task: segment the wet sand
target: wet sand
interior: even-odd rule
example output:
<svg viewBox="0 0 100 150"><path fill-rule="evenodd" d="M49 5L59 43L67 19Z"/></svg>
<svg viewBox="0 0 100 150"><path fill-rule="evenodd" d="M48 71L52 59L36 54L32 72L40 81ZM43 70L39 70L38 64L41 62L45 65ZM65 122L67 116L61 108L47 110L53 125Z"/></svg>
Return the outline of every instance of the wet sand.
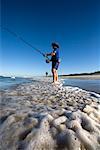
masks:
<svg viewBox="0 0 100 150"><path fill-rule="evenodd" d="M0 149L5 150L18 150L16 149L23 150L100 150L100 95L83 90L78 88L68 87L64 88L61 84L56 86L51 84L51 79L47 78L42 78L30 83L18 85L17 87L12 88L8 90L2 91L0 93L1 97L0 98L0 128Z"/></svg>

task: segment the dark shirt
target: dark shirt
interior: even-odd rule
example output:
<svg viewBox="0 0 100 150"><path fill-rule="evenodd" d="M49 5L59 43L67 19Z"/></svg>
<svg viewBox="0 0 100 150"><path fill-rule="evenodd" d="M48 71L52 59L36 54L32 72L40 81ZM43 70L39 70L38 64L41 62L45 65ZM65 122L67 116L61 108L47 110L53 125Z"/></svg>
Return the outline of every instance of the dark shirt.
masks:
<svg viewBox="0 0 100 150"><path fill-rule="evenodd" d="M53 50L53 54L54 53L56 54L52 56L51 61L54 62L59 62L59 49L57 48Z"/></svg>

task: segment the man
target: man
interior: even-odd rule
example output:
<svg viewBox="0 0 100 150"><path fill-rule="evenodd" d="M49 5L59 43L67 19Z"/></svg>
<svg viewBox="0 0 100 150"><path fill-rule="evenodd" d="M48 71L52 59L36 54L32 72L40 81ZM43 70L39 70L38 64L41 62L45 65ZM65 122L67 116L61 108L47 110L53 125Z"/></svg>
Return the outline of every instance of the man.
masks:
<svg viewBox="0 0 100 150"><path fill-rule="evenodd" d="M52 56L50 61L52 61L52 70L53 78L53 82L54 84L58 84L59 83L58 80L58 75L57 71L59 66L60 61L59 58L59 45L56 43L52 43L52 45L53 51L50 53L45 55L48 56Z"/></svg>

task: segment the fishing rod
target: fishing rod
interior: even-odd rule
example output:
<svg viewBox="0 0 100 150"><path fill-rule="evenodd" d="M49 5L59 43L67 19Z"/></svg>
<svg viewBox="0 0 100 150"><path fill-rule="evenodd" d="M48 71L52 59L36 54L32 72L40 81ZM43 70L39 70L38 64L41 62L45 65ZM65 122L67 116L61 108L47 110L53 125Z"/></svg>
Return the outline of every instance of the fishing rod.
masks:
<svg viewBox="0 0 100 150"><path fill-rule="evenodd" d="M17 38L25 44L32 48L39 53L44 57L46 58L46 63L49 63L50 62L50 58L49 60L48 56L45 55L42 51L38 49L28 42L22 37L17 34L9 29L9 28L4 27L0 25L1 29L2 29L13 35L13 36Z"/></svg>

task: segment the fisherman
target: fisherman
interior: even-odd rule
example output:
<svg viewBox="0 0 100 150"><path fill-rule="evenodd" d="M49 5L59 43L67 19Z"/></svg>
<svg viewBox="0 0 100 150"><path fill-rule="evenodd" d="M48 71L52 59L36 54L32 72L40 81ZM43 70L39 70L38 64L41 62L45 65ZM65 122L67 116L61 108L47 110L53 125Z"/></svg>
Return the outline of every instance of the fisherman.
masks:
<svg viewBox="0 0 100 150"><path fill-rule="evenodd" d="M52 43L52 45L53 51L51 53L47 54L45 54L41 51L35 47L31 44L27 42L27 41L23 39L24 38L19 36L19 35L12 31L7 28L1 26L0 27L2 27L2 29L3 29L11 34L15 37L17 38L27 45L32 48L39 53L44 57L46 58L46 62L49 63L51 60L52 62L52 69L53 79L53 83L58 84L59 84L58 79L58 75L57 71L59 66L60 61L59 58L59 44L55 43ZM48 57L48 56L52 56L50 61Z"/></svg>
<svg viewBox="0 0 100 150"><path fill-rule="evenodd" d="M53 78L53 82L54 84L58 84L59 83L58 80L58 72L57 72L59 65L60 61L59 56L59 44L57 43L52 43L52 47L53 51L51 53L47 53L46 56L51 56L51 60L49 61L52 61L52 70Z"/></svg>

